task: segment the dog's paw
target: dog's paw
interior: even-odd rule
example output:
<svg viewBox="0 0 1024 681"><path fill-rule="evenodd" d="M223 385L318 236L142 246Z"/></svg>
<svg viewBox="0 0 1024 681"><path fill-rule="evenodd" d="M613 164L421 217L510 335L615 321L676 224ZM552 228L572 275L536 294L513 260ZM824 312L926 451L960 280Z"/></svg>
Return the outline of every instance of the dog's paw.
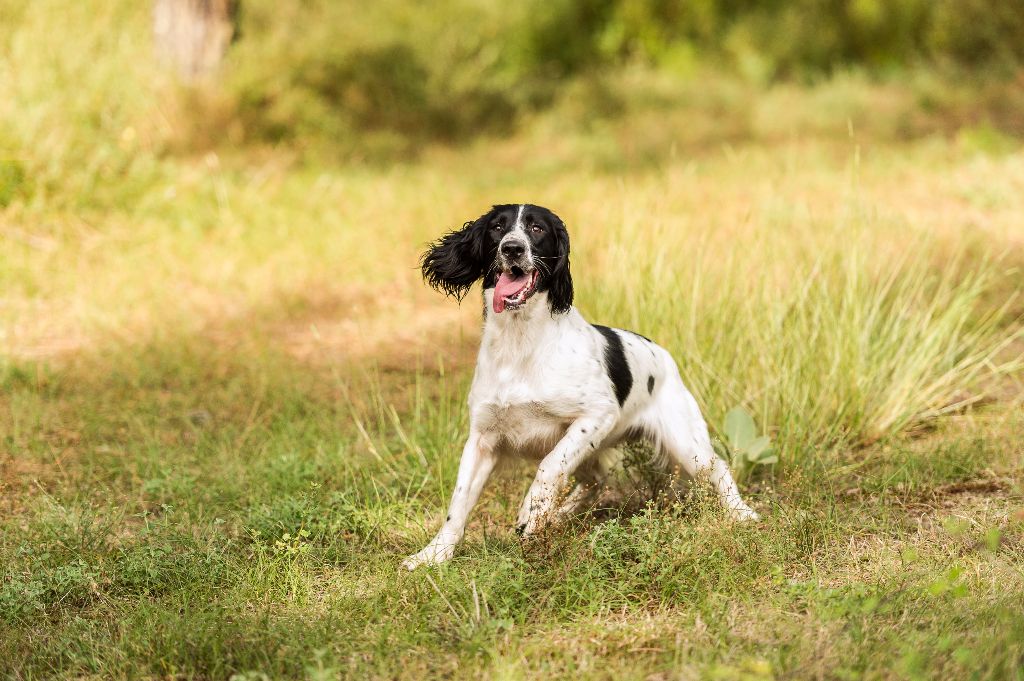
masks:
<svg viewBox="0 0 1024 681"><path fill-rule="evenodd" d="M735 506L727 510L727 514L730 519L737 522L753 522L757 521L761 518L758 513L745 504L739 506Z"/></svg>
<svg viewBox="0 0 1024 681"><path fill-rule="evenodd" d="M518 513L516 525L516 532L522 539L527 539L540 532L553 523L556 515L556 504L557 498L553 487L539 483L535 481L523 502Z"/></svg>
<svg viewBox="0 0 1024 681"><path fill-rule="evenodd" d="M547 523L547 515L534 509L525 508L520 512L520 516L517 520L517 524L515 530L517 535L523 540L528 540L539 532Z"/></svg>
<svg viewBox="0 0 1024 681"><path fill-rule="evenodd" d="M542 528L541 523L531 520L521 525L517 526L516 531L520 541L526 543L532 542Z"/></svg>
<svg viewBox="0 0 1024 681"><path fill-rule="evenodd" d="M438 565L448 561L452 558L454 554L455 546L451 544L439 545L441 544L430 544L422 550L417 553L406 558L402 563L402 567L410 571L414 570L418 567L425 565Z"/></svg>

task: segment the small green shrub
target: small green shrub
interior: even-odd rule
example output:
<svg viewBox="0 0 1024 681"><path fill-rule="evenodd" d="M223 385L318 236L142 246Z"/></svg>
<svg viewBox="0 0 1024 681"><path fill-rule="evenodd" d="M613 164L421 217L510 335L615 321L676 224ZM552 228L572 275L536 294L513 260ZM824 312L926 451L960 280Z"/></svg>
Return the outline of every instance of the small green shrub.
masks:
<svg viewBox="0 0 1024 681"><path fill-rule="evenodd" d="M225 575L224 553L216 547L207 548L199 545L189 536L151 537L138 544L121 549L109 574L112 580L111 591L124 596L154 596L181 588L185 585L191 586L216 585Z"/></svg>
<svg viewBox="0 0 1024 681"><path fill-rule="evenodd" d="M14 622L59 608L80 607L90 602L98 592L97 582L101 579L100 571L80 558L64 563L53 564L48 553L36 555L27 570L6 576L0 588L0 621Z"/></svg>
<svg viewBox="0 0 1024 681"><path fill-rule="evenodd" d="M742 406L736 406L726 414L721 432L722 438L714 438L712 443L718 455L730 463L735 473L740 477L744 476L757 466L764 466L776 463L779 457L771 445L771 438L767 435L759 435L753 417Z"/></svg>

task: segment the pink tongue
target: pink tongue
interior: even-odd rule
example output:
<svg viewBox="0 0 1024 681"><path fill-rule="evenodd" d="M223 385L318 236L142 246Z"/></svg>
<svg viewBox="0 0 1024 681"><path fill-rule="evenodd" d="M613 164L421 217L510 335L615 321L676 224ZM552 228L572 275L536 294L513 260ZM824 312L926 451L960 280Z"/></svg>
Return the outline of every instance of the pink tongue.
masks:
<svg viewBox="0 0 1024 681"><path fill-rule="evenodd" d="M514 277L509 273L502 272L497 280L493 297L492 306L495 313L502 313L505 307L505 298L514 295L524 288L529 282L529 276L525 274L518 277Z"/></svg>

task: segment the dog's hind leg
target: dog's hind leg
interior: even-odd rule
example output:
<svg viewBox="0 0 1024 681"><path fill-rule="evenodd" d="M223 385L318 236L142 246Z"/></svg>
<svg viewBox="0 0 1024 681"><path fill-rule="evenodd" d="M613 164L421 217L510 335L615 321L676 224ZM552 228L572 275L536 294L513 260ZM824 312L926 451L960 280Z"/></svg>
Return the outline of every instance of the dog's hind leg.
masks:
<svg viewBox="0 0 1024 681"><path fill-rule="evenodd" d="M608 448L597 452L580 465L573 474L576 484L566 496L562 499L552 515L552 522L559 522L586 509L588 505L593 504L614 472L621 471L622 461L622 453L613 448Z"/></svg>
<svg viewBox="0 0 1024 681"><path fill-rule="evenodd" d="M668 380L642 417L643 426L665 454L678 463L691 478L706 478L716 493L720 503L730 517L736 520L756 520L759 516L743 500L727 464L717 456L711 445L706 424L693 397L685 387L674 366Z"/></svg>
<svg viewBox="0 0 1024 681"><path fill-rule="evenodd" d="M559 520L575 514L584 508L588 502L594 497L597 486L593 483L578 482L575 486L563 500L555 512L555 519Z"/></svg>

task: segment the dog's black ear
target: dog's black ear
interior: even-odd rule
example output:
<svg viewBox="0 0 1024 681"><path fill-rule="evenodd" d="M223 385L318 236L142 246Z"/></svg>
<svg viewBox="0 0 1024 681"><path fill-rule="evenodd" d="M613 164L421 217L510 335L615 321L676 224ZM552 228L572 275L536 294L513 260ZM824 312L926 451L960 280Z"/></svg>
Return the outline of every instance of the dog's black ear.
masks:
<svg viewBox="0 0 1024 681"><path fill-rule="evenodd" d="M558 218L554 232L556 240L558 259L556 264L551 273L547 287L550 307L553 313L560 313L567 312L572 306L574 295L572 279L570 274L569 251L569 235L563 222Z"/></svg>
<svg viewBox="0 0 1024 681"><path fill-rule="evenodd" d="M475 282L483 277L487 264L485 257L485 242L488 213L475 221L465 223L463 229L449 233L429 245L421 258L421 271L426 282L433 288L461 301Z"/></svg>

